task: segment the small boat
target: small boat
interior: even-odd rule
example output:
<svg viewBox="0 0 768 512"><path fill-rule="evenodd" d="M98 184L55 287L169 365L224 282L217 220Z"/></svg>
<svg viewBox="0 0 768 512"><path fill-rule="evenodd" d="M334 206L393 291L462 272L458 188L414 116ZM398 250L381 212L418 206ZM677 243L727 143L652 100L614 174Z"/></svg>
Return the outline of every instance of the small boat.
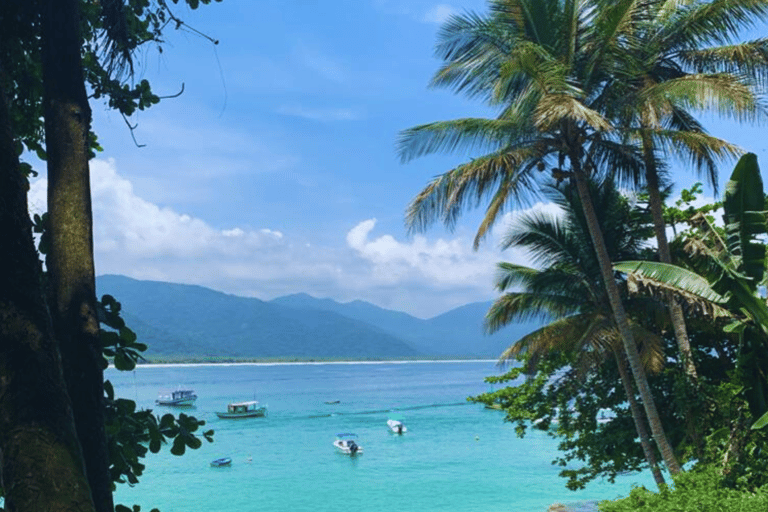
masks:
<svg viewBox="0 0 768 512"><path fill-rule="evenodd" d="M357 444L357 435L353 433L341 433L337 435L337 439L333 442L334 446L343 453L351 455L363 454L363 448Z"/></svg>
<svg viewBox="0 0 768 512"><path fill-rule="evenodd" d="M222 458L216 459L212 461L211 461L210 465L213 467L219 467L230 466L232 463L232 459L229 457L224 457Z"/></svg>
<svg viewBox="0 0 768 512"><path fill-rule="evenodd" d="M331 401L325 401L324 403L328 405L332 405L339 404L340 402L340 400L335 400Z"/></svg>
<svg viewBox="0 0 768 512"><path fill-rule="evenodd" d="M160 394L156 400L156 404L166 406L192 406L197 398L197 396L192 389L180 389L164 394Z"/></svg>
<svg viewBox="0 0 768 512"><path fill-rule="evenodd" d="M402 421L394 419L387 420L387 424L391 431L397 434L402 434L408 431Z"/></svg>
<svg viewBox="0 0 768 512"><path fill-rule="evenodd" d="M248 418L253 417L263 417L267 415L267 406L260 406L258 401L247 401L245 402L233 402L228 404L226 412L216 412L218 417L224 419Z"/></svg>

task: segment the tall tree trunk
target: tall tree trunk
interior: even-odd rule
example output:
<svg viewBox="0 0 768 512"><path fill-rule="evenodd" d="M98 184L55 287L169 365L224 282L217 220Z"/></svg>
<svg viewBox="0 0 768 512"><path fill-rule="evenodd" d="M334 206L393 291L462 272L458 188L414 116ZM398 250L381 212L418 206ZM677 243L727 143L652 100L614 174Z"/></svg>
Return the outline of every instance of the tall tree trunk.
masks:
<svg viewBox="0 0 768 512"><path fill-rule="evenodd" d="M602 277L613 313L615 321L623 342L628 361L648 419L655 442L671 474L677 474L681 469L661 423L638 351L620 295L615 279L611 261L597 219L592 202L586 177L581 167L581 162L578 155L570 154L569 158L571 162L573 176L582 205L583 210L590 234L600 267Z"/></svg>
<svg viewBox="0 0 768 512"><path fill-rule="evenodd" d="M4 92L0 90L0 219L0 338L0 445L2 481L6 511L75 511L92 512L94 508L73 420L73 415L62 372L60 357L41 287L41 270L32 235L26 196L28 185L20 170L10 124L7 101Z"/></svg>
<svg viewBox="0 0 768 512"><path fill-rule="evenodd" d="M649 204L652 215L655 233L657 241L659 258L662 263L672 263L671 256L666 234L666 227L663 215L663 203L659 189L659 183L655 156L648 136L644 134L642 143L643 147L646 180L649 196ZM682 309L679 303L672 294L668 294L667 302L676 340L688 382L696 386L698 381L697 371L693 359L686 325Z"/></svg>
<svg viewBox="0 0 768 512"><path fill-rule="evenodd" d="M680 356L683 364L686 394L685 401L685 414L686 428L693 442L698 458L704 457L704 445L698 419L699 415L696 407L691 402L688 397L698 396L698 377L692 353L686 325L682 308L676 297L671 293L666 293L666 300ZM646 179L649 197L649 204L652 216L658 248L659 260L663 263L671 264L672 260L666 233L666 226L663 215L663 203L660 192L656 161L651 141L648 135L644 133L642 141Z"/></svg>
<svg viewBox="0 0 768 512"><path fill-rule="evenodd" d="M48 169L48 207L50 223L50 251L46 260L49 276L51 313L56 336L60 343L64 374L72 401L77 432L82 446L88 476L97 512L113 512L113 504L104 418L103 370L101 366L99 327L95 306L96 302L90 189L88 159L88 138L91 116L86 93L80 53L81 42L78 0L41 0L42 12L45 133Z"/></svg>
<svg viewBox="0 0 768 512"><path fill-rule="evenodd" d="M657 458L645 425L645 416L640 406L637 402L631 382L631 377L628 372L626 366L626 357L620 349L614 349L614 354L621 381L625 391L634 423L646 460L650 467L657 486L661 489L665 487L666 483L659 467Z"/></svg>

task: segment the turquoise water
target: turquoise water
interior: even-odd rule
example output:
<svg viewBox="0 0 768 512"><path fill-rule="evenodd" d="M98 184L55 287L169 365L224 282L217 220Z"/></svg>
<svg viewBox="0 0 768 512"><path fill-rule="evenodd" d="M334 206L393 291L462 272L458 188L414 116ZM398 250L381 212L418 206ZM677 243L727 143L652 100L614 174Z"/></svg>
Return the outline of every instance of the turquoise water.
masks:
<svg viewBox="0 0 768 512"><path fill-rule="evenodd" d="M517 439L511 425L502 421L503 413L465 402L466 397L489 390L482 378L499 373L493 362L415 362L406 363L376 363L173 366L138 367L135 372L106 371L119 396L135 400L140 407L153 408L159 414L174 410L153 405L159 391L191 386L199 396L196 407L189 411L215 430L215 442L176 458L167 451L147 456L144 476L136 487L121 486L116 493L116 503L139 504L144 511L156 507L163 512L186 511L362 511L542 512L554 502L582 502L626 495L633 485L653 486L650 474L628 475L615 484L595 482L579 493L568 491L551 462L556 453L556 442L538 431ZM214 415L230 401L255 399L268 406L269 417L238 420L220 420ZM355 432L365 453L354 458L338 453L332 443L337 432ZM403 419L409 431L401 437L390 432L385 421L394 414ZM232 467L213 468L208 463L219 457L232 457ZM324 402L337 400L341 403L330 405Z"/></svg>

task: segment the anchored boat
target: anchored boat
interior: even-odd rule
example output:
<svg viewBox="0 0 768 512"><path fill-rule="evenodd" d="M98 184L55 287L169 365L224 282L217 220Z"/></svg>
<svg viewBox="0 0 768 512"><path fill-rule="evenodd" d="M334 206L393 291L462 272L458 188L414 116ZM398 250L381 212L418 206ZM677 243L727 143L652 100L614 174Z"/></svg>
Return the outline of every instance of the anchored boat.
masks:
<svg viewBox="0 0 768 512"><path fill-rule="evenodd" d="M224 419L231 419L257 417L263 417L267 415L267 407L259 405L259 401L248 401L244 402L233 402L228 404L226 412L216 412L218 417Z"/></svg>
<svg viewBox="0 0 768 512"><path fill-rule="evenodd" d="M333 443L340 452L351 455L363 454L363 448L357 442L357 435L353 433L339 433L336 440Z"/></svg>
<svg viewBox="0 0 768 512"><path fill-rule="evenodd" d="M166 406L192 406L197 398L197 396L192 389L178 389L180 390L171 391L170 393L160 394L156 400L156 404Z"/></svg>

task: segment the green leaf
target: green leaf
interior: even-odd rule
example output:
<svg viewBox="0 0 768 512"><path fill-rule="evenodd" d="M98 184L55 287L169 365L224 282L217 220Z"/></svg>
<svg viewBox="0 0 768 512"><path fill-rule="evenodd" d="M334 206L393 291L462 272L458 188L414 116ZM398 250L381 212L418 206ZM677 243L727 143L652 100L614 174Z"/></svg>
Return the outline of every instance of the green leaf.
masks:
<svg viewBox="0 0 768 512"><path fill-rule="evenodd" d="M738 162L726 187L723 204L728 250L738 265L735 270L751 278L750 289L755 290L763 278L765 270L765 247L755 237L767 233L764 190L756 155L748 152Z"/></svg>
<svg viewBox="0 0 768 512"><path fill-rule="evenodd" d="M724 303L726 298L714 291L707 280L701 276L688 270L674 265L657 262L645 261L626 261L613 264L615 270L629 274L635 273L701 298L716 303Z"/></svg>
<svg viewBox="0 0 768 512"><path fill-rule="evenodd" d="M173 455L180 456L184 454L186 450L186 445L183 438L180 436L174 439L172 448L170 450Z"/></svg>
<svg viewBox="0 0 768 512"><path fill-rule="evenodd" d="M115 369L122 371L130 371L134 369L136 365L135 362L122 351L118 351L115 355L114 359Z"/></svg>
<svg viewBox="0 0 768 512"><path fill-rule="evenodd" d="M763 428L767 425L768 425L768 412L767 412L761 416L751 427L752 430L762 429Z"/></svg>

